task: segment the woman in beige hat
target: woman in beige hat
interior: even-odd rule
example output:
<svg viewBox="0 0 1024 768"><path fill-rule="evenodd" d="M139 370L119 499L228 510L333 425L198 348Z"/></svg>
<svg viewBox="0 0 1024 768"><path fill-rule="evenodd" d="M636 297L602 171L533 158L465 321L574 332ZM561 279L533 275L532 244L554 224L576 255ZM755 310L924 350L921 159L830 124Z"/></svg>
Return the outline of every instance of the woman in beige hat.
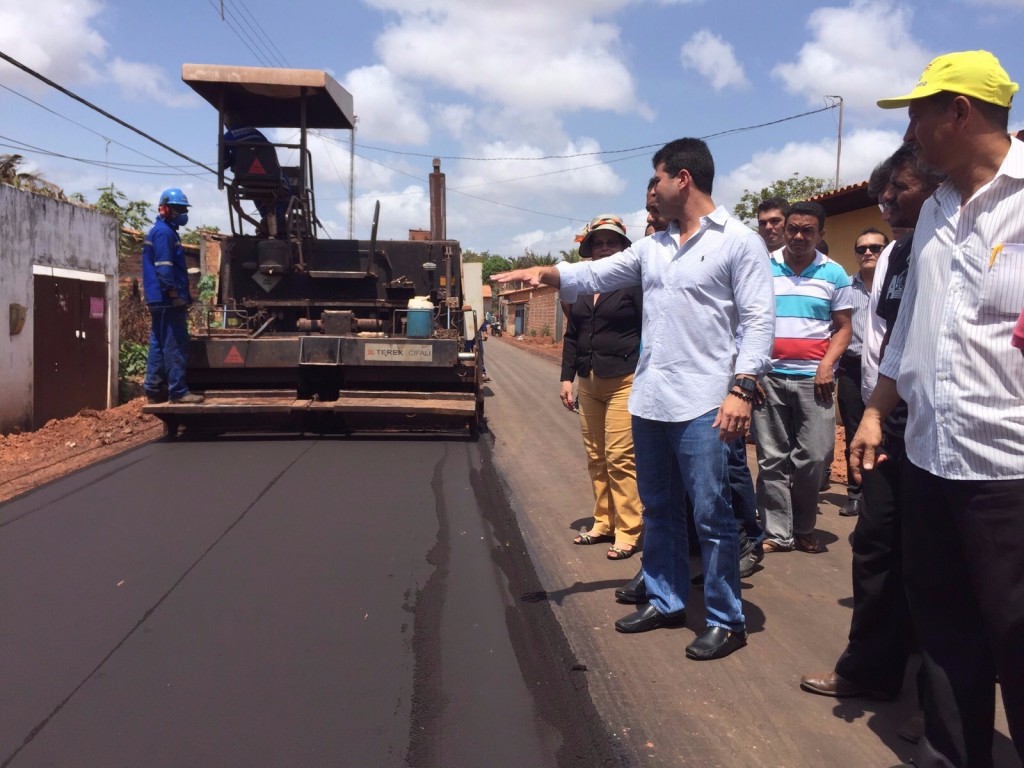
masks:
<svg viewBox="0 0 1024 768"><path fill-rule="evenodd" d="M604 294L582 295L568 310L568 322L563 344L561 379L561 400L567 409L578 410L595 498L593 526L581 531L574 541L578 546L610 542L607 558L614 560L626 560L637 551L642 525L642 509L637 488L631 424L627 403L639 355L642 318L642 289L637 286ZM579 249L582 258L600 259L619 252L631 244L621 218L611 215L601 215L592 220L585 229ZM573 381L578 378L577 397L573 396Z"/></svg>

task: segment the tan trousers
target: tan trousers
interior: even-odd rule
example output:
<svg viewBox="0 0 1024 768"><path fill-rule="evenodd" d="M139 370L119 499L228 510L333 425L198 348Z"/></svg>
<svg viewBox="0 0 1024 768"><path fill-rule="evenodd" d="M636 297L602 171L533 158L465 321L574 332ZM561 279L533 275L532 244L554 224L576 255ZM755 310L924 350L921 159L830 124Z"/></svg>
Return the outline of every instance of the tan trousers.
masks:
<svg viewBox="0 0 1024 768"><path fill-rule="evenodd" d="M642 508L637 487L631 419L627 405L633 379L633 374L621 377L602 378L591 375L578 381L579 412L583 437L595 498L593 533L599 535L615 533L615 546L622 548L636 545L642 529Z"/></svg>

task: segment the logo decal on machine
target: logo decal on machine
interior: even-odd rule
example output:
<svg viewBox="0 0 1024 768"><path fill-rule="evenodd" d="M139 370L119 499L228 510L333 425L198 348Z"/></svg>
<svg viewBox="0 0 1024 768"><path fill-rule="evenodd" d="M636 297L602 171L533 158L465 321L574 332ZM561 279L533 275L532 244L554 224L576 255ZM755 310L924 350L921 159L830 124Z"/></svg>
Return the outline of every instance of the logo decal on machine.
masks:
<svg viewBox="0 0 1024 768"><path fill-rule="evenodd" d="M232 345L224 359L224 364L229 365L243 365L245 361L236 346Z"/></svg>
<svg viewBox="0 0 1024 768"><path fill-rule="evenodd" d="M433 347L428 344L401 344L369 343L365 346L364 361L381 362L431 362L433 358Z"/></svg>

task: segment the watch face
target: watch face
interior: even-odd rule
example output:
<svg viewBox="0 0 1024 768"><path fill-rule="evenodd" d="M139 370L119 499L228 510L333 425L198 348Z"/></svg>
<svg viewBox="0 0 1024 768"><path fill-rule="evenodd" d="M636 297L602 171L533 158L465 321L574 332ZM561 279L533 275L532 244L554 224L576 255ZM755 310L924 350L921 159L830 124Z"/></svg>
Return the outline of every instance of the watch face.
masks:
<svg viewBox="0 0 1024 768"><path fill-rule="evenodd" d="M752 391L756 390L756 381L748 378L735 378L735 385L746 391Z"/></svg>

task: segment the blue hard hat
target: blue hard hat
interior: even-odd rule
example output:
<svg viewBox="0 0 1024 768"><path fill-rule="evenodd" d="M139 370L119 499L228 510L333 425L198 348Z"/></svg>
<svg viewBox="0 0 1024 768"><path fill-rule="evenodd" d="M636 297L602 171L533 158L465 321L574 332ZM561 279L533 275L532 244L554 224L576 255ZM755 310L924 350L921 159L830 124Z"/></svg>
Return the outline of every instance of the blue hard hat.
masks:
<svg viewBox="0 0 1024 768"><path fill-rule="evenodd" d="M159 205L172 205L190 207L189 203L186 196L182 190L178 188L171 188L166 190L160 195Z"/></svg>

